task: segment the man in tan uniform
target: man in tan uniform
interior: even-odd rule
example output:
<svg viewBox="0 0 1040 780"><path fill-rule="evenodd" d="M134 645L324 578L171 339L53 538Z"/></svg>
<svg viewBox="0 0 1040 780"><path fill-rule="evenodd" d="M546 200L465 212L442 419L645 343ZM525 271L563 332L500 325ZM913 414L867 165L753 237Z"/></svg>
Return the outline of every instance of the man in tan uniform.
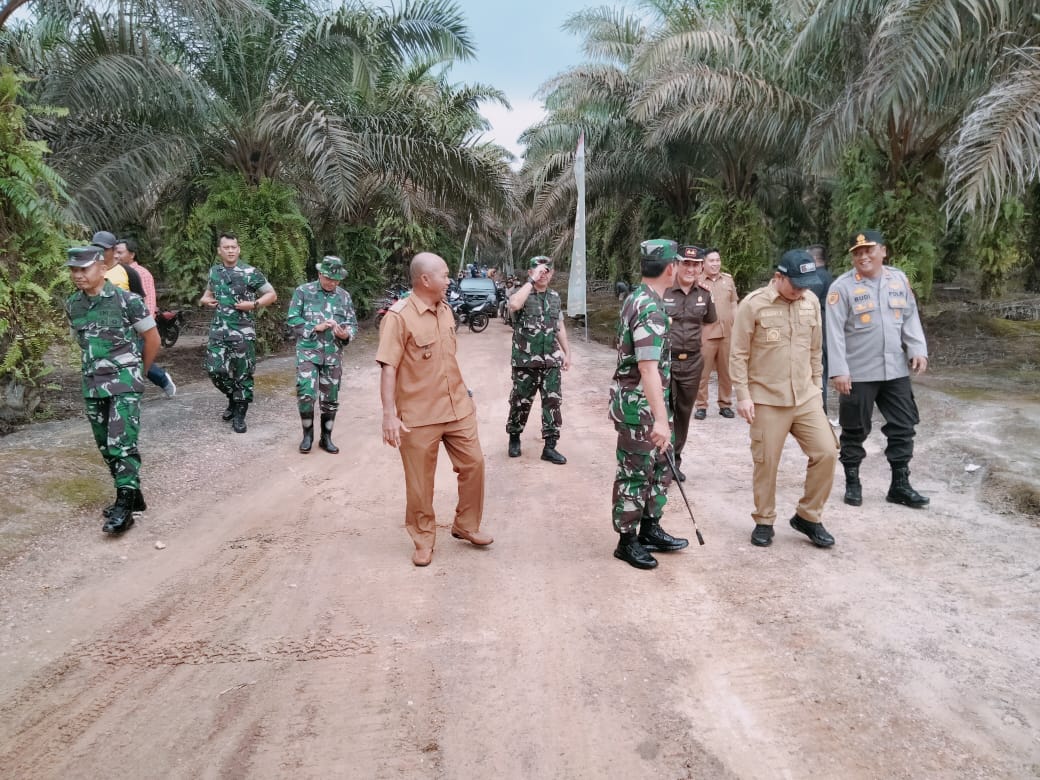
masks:
<svg viewBox="0 0 1040 780"><path fill-rule="evenodd" d="M783 255L770 284L748 295L739 306L733 330L730 369L737 395L737 413L751 425L751 450L754 463L753 486L755 509L752 515L756 524L750 540L758 547L772 544L777 470L786 437L790 432L809 459L803 495L789 524L809 538L818 547L832 547L834 540L821 523L822 510L832 488L838 445L821 404L822 352L822 324L819 302L810 287L819 281L811 256L803 250L790 250Z"/></svg>
<svg viewBox="0 0 1040 780"><path fill-rule="evenodd" d="M728 418L733 418L732 400L733 390L729 368L732 330L737 308L738 298L735 284L731 275L721 272L721 258L718 249L710 248L705 251L704 272L700 279L701 286L710 291L716 308L717 320L713 323L703 325L701 333L702 342L701 353L704 361L696 403L695 419L704 421L707 412L710 374L716 370L718 375L718 395L719 415Z"/></svg>
<svg viewBox="0 0 1040 780"><path fill-rule="evenodd" d="M432 253L419 253L410 264L412 294L396 302L382 319L376 360L381 366L382 431L384 443L399 449L406 481L406 509L405 526L414 544L413 565L426 567L431 561L435 544L436 526L433 504L434 479L439 448L442 441L458 477L458 500L451 535L482 547L494 542L491 536L480 532L484 497L484 459L478 436L475 405L462 378L456 358L456 338L453 314L443 299L451 277L444 259Z"/></svg>

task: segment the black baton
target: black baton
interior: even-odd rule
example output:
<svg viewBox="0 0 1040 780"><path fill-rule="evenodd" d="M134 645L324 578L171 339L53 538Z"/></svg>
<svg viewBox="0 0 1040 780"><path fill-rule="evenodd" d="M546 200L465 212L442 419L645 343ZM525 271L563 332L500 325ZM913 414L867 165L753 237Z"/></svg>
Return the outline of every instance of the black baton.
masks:
<svg viewBox="0 0 1040 780"><path fill-rule="evenodd" d="M667 448L665 452L666 459L671 470L674 480L677 485L686 505L695 530L695 534L699 544L703 546L705 543L694 516L692 509L681 482L671 448Z"/></svg>

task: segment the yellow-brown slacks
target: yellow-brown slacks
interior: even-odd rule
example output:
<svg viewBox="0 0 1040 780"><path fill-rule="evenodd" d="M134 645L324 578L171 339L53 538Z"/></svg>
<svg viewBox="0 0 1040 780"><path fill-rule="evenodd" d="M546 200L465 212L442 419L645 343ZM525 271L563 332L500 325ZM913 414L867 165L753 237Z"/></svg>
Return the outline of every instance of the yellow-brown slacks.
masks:
<svg viewBox="0 0 1040 780"><path fill-rule="evenodd" d="M838 453L837 441L818 397L814 396L798 407L781 407L756 404L754 421L750 425L751 450L754 463L753 474L753 490L755 509L752 515L756 524L773 525L776 519L775 498L777 471L786 437L791 434L808 458L803 494L797 505L797 515L810 522L821 522L822 510L831 492Z"/></svg>
<svg viewBox="0 0 1040 780"><path fill-rule="evenodd" d="M713 371L717 371L718 377L718 405L720 409L732 407L733 389L729 371L729 361L731 338L727 337L718 339L707 339L702 341L701 350L701 355L704 361L696 403L696 409L707 409L708 405L709 385L710 376Z"/></svg>
<svg viewBox="0 0 1040 780"><path fill-rule="evenodd" d="M436 522L433 504L435 474L440 444L443 443L458 479L458 498L453 525L466 531L475 532L479 530L482 517L484 497L484 459L479 439L476 417L474 413L460 420L423 426L412 427L409 433L402 432L399 448L405 475L406 491L406 509L405 526L417 549L433 549L436 538Z"/></svg>

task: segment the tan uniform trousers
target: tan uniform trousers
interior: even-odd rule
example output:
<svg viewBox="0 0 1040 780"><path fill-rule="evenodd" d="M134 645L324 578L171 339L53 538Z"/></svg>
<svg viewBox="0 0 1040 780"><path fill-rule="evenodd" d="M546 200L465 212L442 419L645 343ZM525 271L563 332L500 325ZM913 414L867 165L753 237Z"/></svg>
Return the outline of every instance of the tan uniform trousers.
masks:
<svg viewBox="0 0 1040 780"><path fill-rule="evenodd" d="M417 549L433 549L435 545L436 523L433 503L435 475L440 445L442 441L458 477L458 501L455 513L454 526L469 532L478 532L482 517L484 497L484 459L479 439L476 417L474 412L463 419L442 423L412 427L408 433L402 431L399 449L405 474L406 492L406 511L405 526Z"/></svg>
<svg viewBox="0 0 1040 780"><path fill-rule="evenodd" d="M718 378L718 405L720 409L732 407L733 389L729 371L729 361L731 340L729 336L719 339L708 339L703 341L701 347L701 355L704 361L696 403L696 409L708 409L709 381L712 372L717 370Z"/></svg>
<svg viewBox="0 0 1040 780"><path fill-rule="evenodd" d="M776 519L775 498L777 471L786 437L790 432L809 459L803 493L796 510L799 516L810 522L821 522L823 508L831 492L838 453L838 444L818 396L814 396L798 407L781 407L756 404L754 421L750 425L751 450L754 463L753 486L755 509L752 515L756 524L773 525Z"/></svg>

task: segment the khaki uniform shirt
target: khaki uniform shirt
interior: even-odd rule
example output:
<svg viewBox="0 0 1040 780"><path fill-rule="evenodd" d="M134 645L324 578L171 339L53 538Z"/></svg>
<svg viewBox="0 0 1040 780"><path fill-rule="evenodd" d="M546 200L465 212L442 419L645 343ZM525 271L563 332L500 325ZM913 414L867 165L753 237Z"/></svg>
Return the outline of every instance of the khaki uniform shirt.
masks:
<svg viewBox="0 0 1040 780"><path fill-rule="evenodd" d="M885 381L909 376L909 358L927 356L927 347L913 292L904 273L890 266L883 266L881 275L874 279L863 277L853 269L845 273L832 283L827 298L826 315L827 319L828 367L830 376L850 376L854 382Z"/></svg>
<svg viewBox="0 0 1040 780"><path fill-rule="evenodd" d="M717 313L717 320L712 324L705 323L702 329L702 342L712 339L722 339L730 336L735 319L738 302L738 298L735 283L731 275L726 273L720 273L719 277L713 281L705 276L701 277L700 285L711 292Z"/></svg>
<svg viewBox="0 0 1040 780"><path fill-rule="evenodd" d="M393 366L397 369L395 403L398 417L408 428L460 420L475 412L475 406L464 382L456 358L455 322L450 307L442 301L431 307L414 294L394 303L382 320L376 359L378 363Z"/></svg>
<svg viewBox="0 0 1040 780"><path fill-rule="evenodd" d="M811 290L803 290L802 298L791 303L781 297L772 283L751 293L739 305L733 330L730 355L730 372L738 401L751 399L756 404L787 407L799 406L821 393L822 361L822 324L819 302Z"/></svg>

